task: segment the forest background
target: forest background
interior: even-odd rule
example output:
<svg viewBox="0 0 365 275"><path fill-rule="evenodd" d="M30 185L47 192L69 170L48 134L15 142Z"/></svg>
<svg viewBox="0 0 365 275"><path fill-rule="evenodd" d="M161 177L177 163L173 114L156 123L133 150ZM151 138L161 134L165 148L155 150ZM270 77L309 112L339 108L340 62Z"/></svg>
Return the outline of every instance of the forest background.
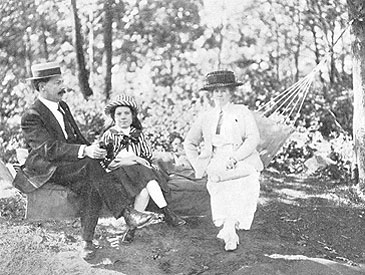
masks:
<svg viewBox="0 0 365 275"><path fill-rule="evenodd" d="M81 129L91 141L95 140L109 122L102 112L106 102L122 92L134 96L140 106L140 117L154 149L158 151L170 150L170 134L175 132L184 137L197 113L211 104L209 93L200 91L205 76L208 72L219 69L233 70L238 80L245 83L235 94L236 102L244 103L254 110L308 74L329 54L329 58L324 69L317 73L295 124L297 131L271 163L272 167L287 173L303 173L307 171L306 161L317 154L327 158L327 163L319 173L324 176L343 181L349 180L353 158L352 126L353 106L351 47L348 12L345 0L253 0L249 1L185 0L63 0L52 1L38 0L0 0L0 155L3 162L15 162L15 149L24 146L20 126L20 118L24 110L37 96L27 79L32 64L47 61L58 61L61 65L66 85L72 91L65 96Z"/></svg>

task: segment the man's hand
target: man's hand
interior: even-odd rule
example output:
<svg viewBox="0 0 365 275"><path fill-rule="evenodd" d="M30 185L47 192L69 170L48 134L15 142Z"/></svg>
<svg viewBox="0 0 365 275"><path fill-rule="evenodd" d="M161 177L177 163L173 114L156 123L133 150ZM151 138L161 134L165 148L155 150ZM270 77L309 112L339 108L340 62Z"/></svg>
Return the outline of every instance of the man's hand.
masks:
<svg viewBox="0 0 365 275"><path fill-rule="evenodd" d="M102 159L106 157L107 152L105 149L101 149L97 144L91 144L93 145L86 146L84 150L84 156L94 159Z"/></svg>

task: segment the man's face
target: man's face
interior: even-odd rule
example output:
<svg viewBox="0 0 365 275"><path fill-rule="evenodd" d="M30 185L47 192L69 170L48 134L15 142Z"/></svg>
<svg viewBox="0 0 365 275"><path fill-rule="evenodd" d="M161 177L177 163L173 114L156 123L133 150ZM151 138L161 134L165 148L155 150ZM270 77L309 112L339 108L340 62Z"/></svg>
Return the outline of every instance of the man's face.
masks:
<svg viewBox="0 0 365 275"><path fill-rule="evenodd" d="M54 102L58 102L62 100L63 94L65 93L62 76L53 76L48 82L44 82L40 83L40 93L42 97L49 100Z"/></svg>

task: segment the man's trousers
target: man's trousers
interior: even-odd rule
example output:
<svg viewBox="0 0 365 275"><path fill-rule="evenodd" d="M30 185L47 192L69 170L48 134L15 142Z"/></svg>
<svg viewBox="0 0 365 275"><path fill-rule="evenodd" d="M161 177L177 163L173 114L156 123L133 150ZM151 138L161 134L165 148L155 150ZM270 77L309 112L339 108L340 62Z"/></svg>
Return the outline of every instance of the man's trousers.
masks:
<svg viewBox="0 0 365 275"><path fill-rule="evenodd" d="M94 234L101 208L102 208L103 202L116 219L121 217L125 208L129 206L130 202L122 185L119 184L113 180L112 176L105 172L105 170L100 166L100 161L88 158L84 158L74 162L70 162L60 163L55 172L52 179L55 183L69 188L79 196L80 202L80 208L81 232L83 240L89 241L93 239Z"/></svg>

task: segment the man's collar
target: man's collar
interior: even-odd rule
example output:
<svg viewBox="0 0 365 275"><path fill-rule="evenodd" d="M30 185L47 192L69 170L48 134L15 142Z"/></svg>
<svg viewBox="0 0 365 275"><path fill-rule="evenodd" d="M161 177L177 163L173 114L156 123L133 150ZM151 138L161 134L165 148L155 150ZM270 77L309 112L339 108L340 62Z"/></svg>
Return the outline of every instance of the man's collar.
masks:
<svg viewBox="0 0 365 275"><path fill-rule="evenodd" d="M51 101L41 96L39 96L38 99L45 105L49 108L52 109L57 109L58 107L58 102Z"/></svg>

